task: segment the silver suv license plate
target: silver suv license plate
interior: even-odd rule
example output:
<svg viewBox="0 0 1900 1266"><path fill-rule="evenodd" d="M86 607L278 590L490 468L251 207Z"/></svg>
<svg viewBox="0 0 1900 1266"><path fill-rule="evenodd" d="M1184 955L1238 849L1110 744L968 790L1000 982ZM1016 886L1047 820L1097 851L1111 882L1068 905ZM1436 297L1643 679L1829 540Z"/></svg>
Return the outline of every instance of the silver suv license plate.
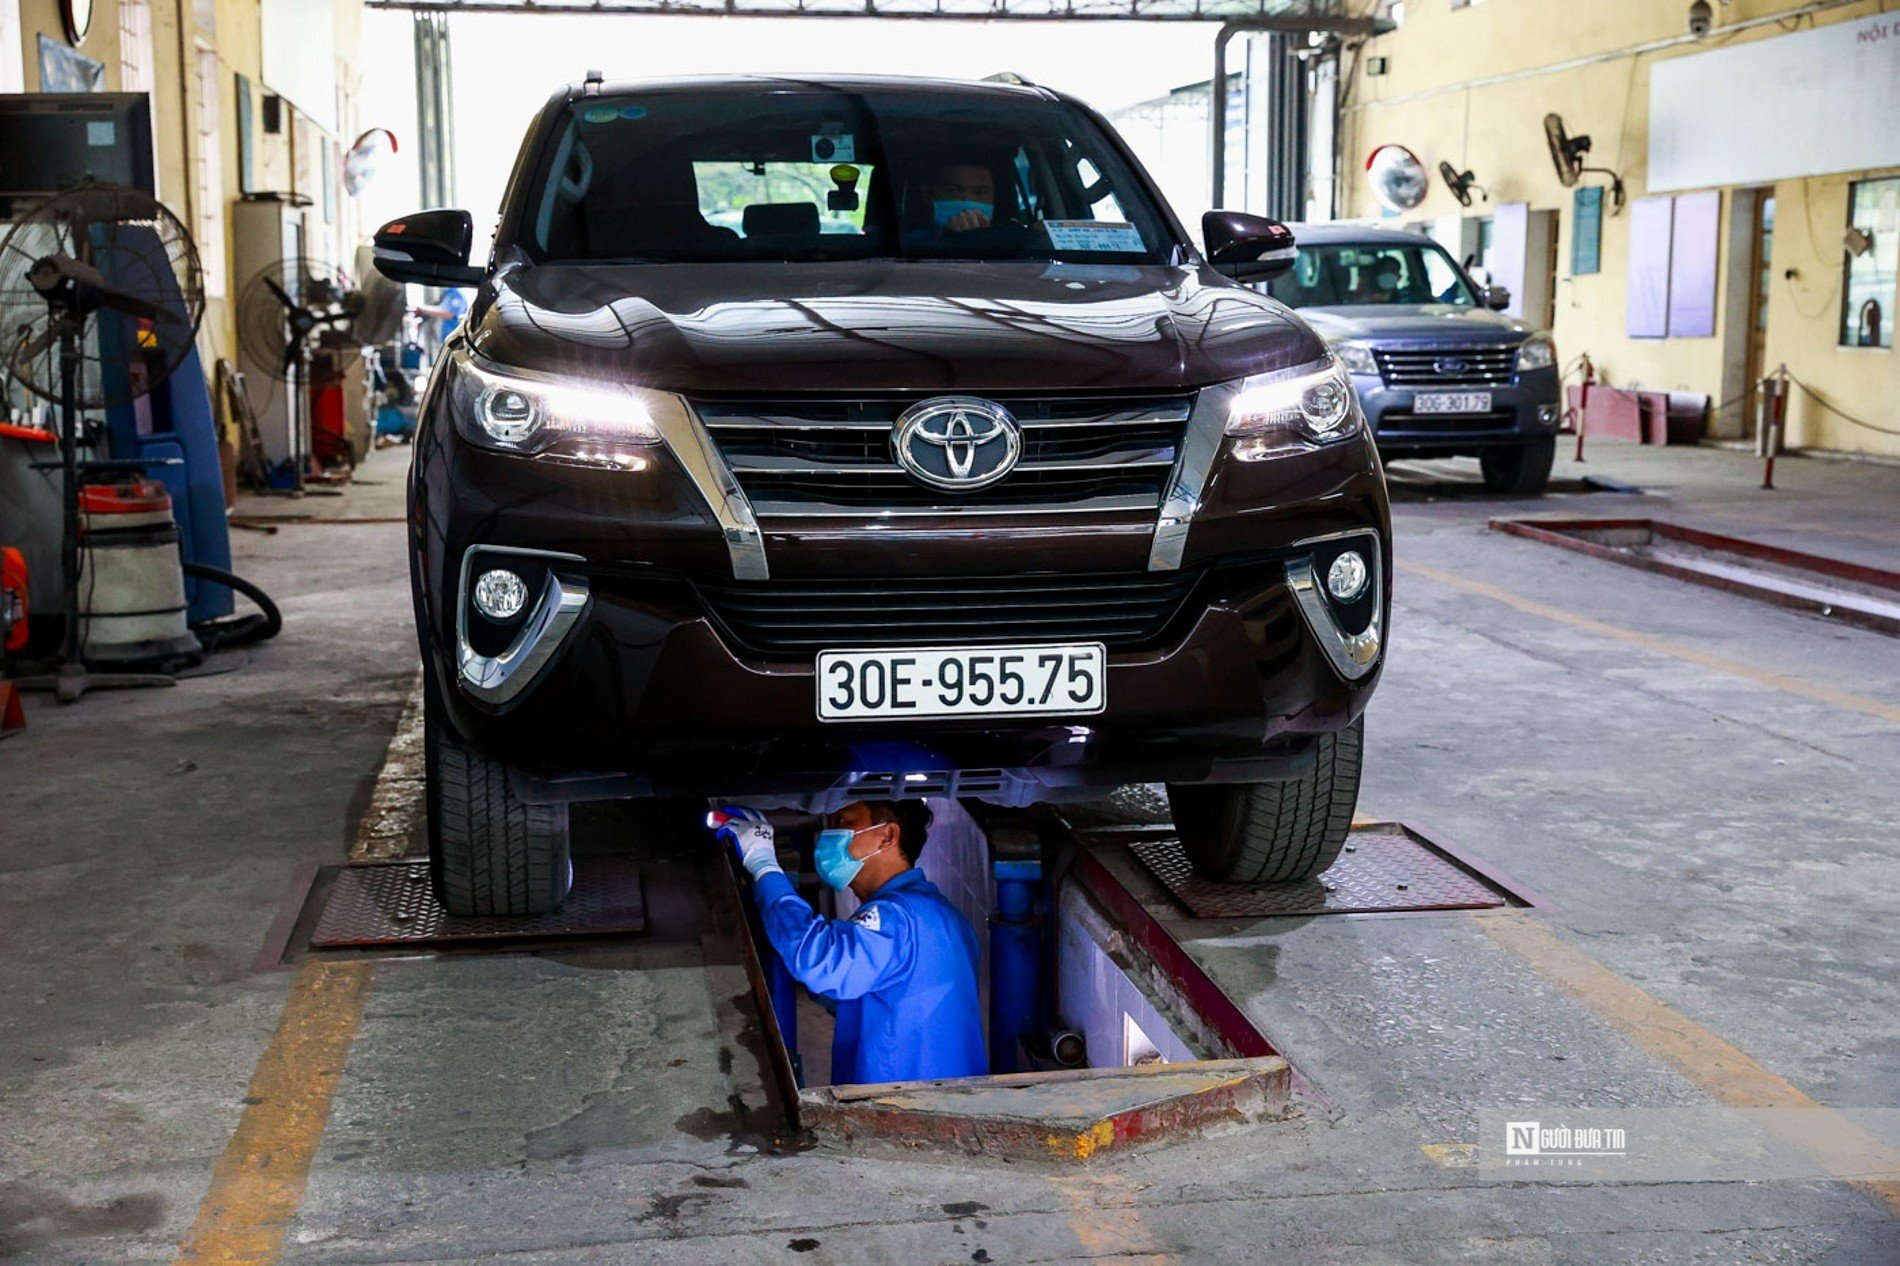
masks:
<svg viewBox="0 0 1900 1266"><path fill-rule="evenodd" d="M1423 392L1416 395L1414 401L1414 411L1419 414L1465 414L1490 412L1492 405L1492 396L1490 392Z"/></svg>
<svg viewBox="0 0 1900 1266"><path fill-rule="evenodd" d="M1100 643L1016 647L880 649L820 652L816 660L819 720L828 721L1095 714L1104 711L1106 652Z"/></svg>

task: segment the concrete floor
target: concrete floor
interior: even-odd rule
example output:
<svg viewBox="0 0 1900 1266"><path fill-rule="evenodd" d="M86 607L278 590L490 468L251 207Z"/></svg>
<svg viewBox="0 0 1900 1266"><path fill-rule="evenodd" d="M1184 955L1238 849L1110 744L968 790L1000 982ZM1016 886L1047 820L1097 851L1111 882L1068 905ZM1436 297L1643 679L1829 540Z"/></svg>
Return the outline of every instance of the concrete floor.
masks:
<svg viewBox="0 0 1900 1266"><path fill-rule="evenodd" d="M1900 944L1891 933L1900 886L1900 663L1893 640L1486 531L1499 511L1653 516L1900 568L1900 468L1785 459L1769 494L1752 459L1713 450L1639 450L1602 443L1543 502L1503 503L1483 493L1467 463L1396 466L1398 554L1392 658L1371 716L1364 812L1416 824L1497 864L1551 903L1537 913L1192 924L1152 892L1151 906L1323 1093L1300 1120L1059 1172L973 1163L774 1153L739 972L692 897L700 872L676 845L660 848L648 873L649 937L595 950L254 970L298 866L343 859L414 676L399 524L402 452L382 452L343 498L253 503L247 511L324 519L236 537L240 568L283 601L287 630L231 672L162 691L93 697L70 709L30 700L28 733L0 750L0 1261L172 1260L189 1234L202 1261L707 1261L1866 1262L1900 1261L1900 1191L1830 1181L1493 1182L1463 1165L1483 1110L1621 1109L1639 1131L1655 1112L1767 1098L1875 1129L1900 1083ZM651 834L635 815L592 813L594 835ZM1643 496L1581 491L1586 473L1640 485Z"/></svg>

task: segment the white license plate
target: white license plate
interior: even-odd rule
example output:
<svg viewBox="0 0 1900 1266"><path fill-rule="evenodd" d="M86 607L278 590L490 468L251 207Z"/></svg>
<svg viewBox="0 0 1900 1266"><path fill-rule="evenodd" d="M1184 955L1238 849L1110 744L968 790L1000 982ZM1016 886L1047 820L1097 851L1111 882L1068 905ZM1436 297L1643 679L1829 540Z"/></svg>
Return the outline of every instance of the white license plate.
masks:
<svg viewBox="0 0 1900 1266"><path fill-rule="evenodd" d="M1414 401L1414 412L1421 414L1461 414L1490 412L1492 407L1492 396L1490 392L1425 392L1416 394Z"/></svg>
<svg viewBox="0 0 1900 1266"><path fill-rule="evenodd" d="M1013 647L953 648L903 648L820 652L817 658L818 718L823 721L884 720L1098 713L1105 709L1105 647L1099 643Z"/></svg>

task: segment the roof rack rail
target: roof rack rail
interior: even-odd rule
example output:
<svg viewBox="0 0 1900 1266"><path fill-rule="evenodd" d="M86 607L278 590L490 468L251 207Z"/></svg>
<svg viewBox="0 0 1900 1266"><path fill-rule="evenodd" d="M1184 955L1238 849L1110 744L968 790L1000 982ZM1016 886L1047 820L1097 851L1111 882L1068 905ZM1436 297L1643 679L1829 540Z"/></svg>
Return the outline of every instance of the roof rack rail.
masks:
<svg viewBox="0 0 1900 1266"><path fill-rule="evenodd" d="M593 96L598 94L604 81L603 71L596 69L590 69L585 72L583 91L583 96Z"/></svg>

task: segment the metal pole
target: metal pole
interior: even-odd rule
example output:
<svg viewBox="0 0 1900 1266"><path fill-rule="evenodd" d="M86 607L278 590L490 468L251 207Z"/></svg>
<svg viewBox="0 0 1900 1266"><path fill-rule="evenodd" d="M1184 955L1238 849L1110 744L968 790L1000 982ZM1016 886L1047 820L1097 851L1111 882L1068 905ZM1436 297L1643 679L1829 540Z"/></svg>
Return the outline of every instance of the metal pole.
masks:
<svg viewBox="0 0 1900 1266"><path fill-rule="evenodd" d="M76 399L79 354L76 335L69 323L77 318L61 316L62 329L59 337L61 417L61 462L63 485L62 577L65 588L63 603L65 622L60 673L80 664L82 652L79 619L80 548L79 541L78 435L80 423Z"/></svg>
<svg viewBox="0 0 1900 1266"><path fill-rule="evenodd" d="M1786 405L1789 385L1785 363L1763 381L1763 408L1760 435L1758 445L1765 460L1762 490L1774 490L1773 479L1775 460L1783 441Z"/></svg>
<svg viewBox="0 0 1900 1266"><path fill-rule="evenodd" d="M1225 206L1226 160L1227 73L1226 64L1227 44L1244 28L1240 22L1228 22L1222 26L1215 39L1213 77L1211 83L1210 124L1210 151L1211 209L1219 210Z"/></svg>

